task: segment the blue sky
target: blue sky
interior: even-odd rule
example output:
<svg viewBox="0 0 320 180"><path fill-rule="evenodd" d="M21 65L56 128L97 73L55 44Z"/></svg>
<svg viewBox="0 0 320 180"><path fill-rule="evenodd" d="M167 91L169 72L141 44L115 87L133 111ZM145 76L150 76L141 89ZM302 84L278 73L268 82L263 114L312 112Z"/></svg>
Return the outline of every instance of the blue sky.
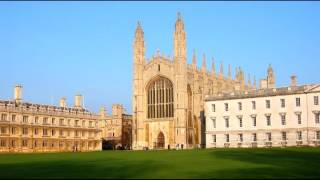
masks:
<svg viewBox="0 0 320 180"><path fill-rule="evenodd" d="M1 64L0 79L0 99L11 99L14 85L19 83L24 86L23 94L24 100L38 103L58 105L60 97L66 97L68 105L72 106L74 102L74 94L81 93L85 98L85 107L97 112L100 106L105 106L110 113L111 103L122 103L129 112L131 112L132 80L132 46L134 31L138 20L140 20L145 33L146 49L146 58L152 56L159 47L161 53L172 56L174 24L177 12L181 12L184 20L187 34L187 46L188 62L191 63L192 51L196 49L198 60L198 65L201 65L202 54L206 53L208 70L211 66L211 57L215 58L217 71L222 60L227 73L227 64L231 64L233 72L236 66L241 66L246 74L255 75L257 79L264 78L268 64L272 64L275 71L277 86L285 86L289 84L291 74L295 73L298 77L298 84L320 83L320 2L169 2L61 2L0 2L0 60Z"/></svg>

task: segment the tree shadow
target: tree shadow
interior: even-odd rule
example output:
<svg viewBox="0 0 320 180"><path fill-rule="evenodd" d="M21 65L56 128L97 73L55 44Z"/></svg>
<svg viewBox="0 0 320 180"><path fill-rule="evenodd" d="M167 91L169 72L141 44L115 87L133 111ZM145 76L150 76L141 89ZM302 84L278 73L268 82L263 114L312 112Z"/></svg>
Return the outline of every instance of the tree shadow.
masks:
<svg viewBox="0 0 320 180"><path fill-rule="evenodd" d="M107 157L109 158L92 158L88 161L76 160L73 158L67 158L64 160L62 159L54 161L50 158L50 160L44 160L36 162L32 162L28 161L24 162L8 163L10 164L2 163L0 165L0 173L1 178L69 178L136 178L153 177L155 170L160 169L164 166L160 163L149 160L139 161L129 161L121 159L113 158Z"/></svg>
<svg viewBox="0 0 320 180"><path fill-rule="evenodd" d="M290 148L280 149L276 148L270 149L262 149L223 149L214 151L210 153L216 160L230 161L234 163L234 168L230 169L226 168L215 172L211 174L199 174L199 177L206 177L229 178L273 178L320 178L320 150L314 151L314 148Z"/></svg>

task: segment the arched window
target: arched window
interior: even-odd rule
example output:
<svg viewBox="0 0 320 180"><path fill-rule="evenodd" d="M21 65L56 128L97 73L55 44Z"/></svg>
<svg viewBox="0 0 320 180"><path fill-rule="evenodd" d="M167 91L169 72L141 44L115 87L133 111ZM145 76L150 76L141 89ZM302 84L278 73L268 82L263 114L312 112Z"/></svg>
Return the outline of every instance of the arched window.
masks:
<svg viewBox="0 0 320 180"><path fill-rule="evenodd" d="M174 117L173 106L173 86L170 80L166 78L160 77L151 82L147 88L147 118L161 118Z"/></svg>

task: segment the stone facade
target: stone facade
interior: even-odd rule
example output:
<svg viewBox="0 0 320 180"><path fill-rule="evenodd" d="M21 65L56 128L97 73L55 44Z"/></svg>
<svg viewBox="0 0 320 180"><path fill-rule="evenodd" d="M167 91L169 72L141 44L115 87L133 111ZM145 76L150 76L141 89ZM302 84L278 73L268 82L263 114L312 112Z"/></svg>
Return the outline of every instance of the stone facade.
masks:
<svg viewBox="0 0 320 180"><path fill-rule="evenodd" d="M124 109L122 105L120 104L113 104L112 107L112 114L110 115L106 115L105 110L101 108L101 113L104 118L103 127L102 129L103 133L103 139L106 144L105 146L106 146L110 145L112 149L131 149L132 147L132 115L126 114ZM107 146L106 149L108 148Z"/></svg>
<svg viewBox="0 0 320 180"><path fill-rule="evenodd" d="M35 104L22 101L22 86L16 86L14 92L14 100L6 101L0 101L0 152L52 152L75 151L94 151L101 150L101 116L90 112L82 107L82 96L78 94L75 98L75 106L71 108L67 107L65 98L62 98L60 102L60 107L48 105Z"/></svg>
<svg viewBox="0 0 320 180"><path fill-rule="evenodd" d="M197 68L196 57L194 52L191 65L187 64L186 49L186 34L182 18L179 13L175 24L174 39L174 56L171 58L167 56L161 55L159 51L154 56L149 59L145 59L145 46L144 33L140 24L137 25L133 46L133 122L133 149L154 148L173 148L177 147L184 148L192 148L205 145L205 139L201 131L204 127L203 113L204 109L204 95L214 95L221 92L244 91L250 89L255 89L255 81L253 86L250 80L246 83L244 79L244 71L240 68L236 68L235 78L231 78L231 66L228 67L228 75L224 76L222 62L220 68L220 72L216 74L213 62L211 71L207 71L205 54L203 56L201 69Z"/></svg>
<svg viewBox="0 0 320 180"><path fill-rule="evenodd" d="M291 76L292 81L290 86L281 88L275 88L274 82L267 77L272 84L261 85L262 89L239 93L226 93L215 96L210 96L206 98L205 108L206 110L206 145L208 148L213 147L272 147L295 146L320 146L320 124L319 120L320 110L319 100L320 92L320 84L296 86L296 76ZM268 77L271 72L268 70Z"/></svg>

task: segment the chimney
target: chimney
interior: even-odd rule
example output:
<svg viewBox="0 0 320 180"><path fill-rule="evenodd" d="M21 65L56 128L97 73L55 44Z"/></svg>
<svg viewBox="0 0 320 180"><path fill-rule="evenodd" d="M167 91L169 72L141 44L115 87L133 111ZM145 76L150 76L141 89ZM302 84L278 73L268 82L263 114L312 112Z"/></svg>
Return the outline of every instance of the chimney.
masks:
<svg viewBox="0 0 320 180"><path fill-rule="evenodd" d="M14 99L17 103L21 103L22 101L22 87L23 89L22 85L16 85L14 89Z"/></svg>
<svg viewBox="0 0 320 180"><path fill-rule="evenodd" d="M100 115L101 117L105 117L106 116L106 112L105 107L102 106L100 109Z"/></svg>
<svg viewBox="0 0 320 180"><path fill-rule="evenodd" d="M60 107L65 108L66 108L66 97L65 99L64 97L60 99Z"/></svg>
<svg viewBox="0 0 320 180"><path fill-rule="evenodd" d="M75 96L75 105L73 105L77 108L82 108L82 95L79 94Z"/></svg>
<svg viewBox="0 0 320 180"><path fill-rule="evenodd" d="M294 75L292 75L291 78L291 85L289 86L293 87L297 86L297 77Z"/></svg>

